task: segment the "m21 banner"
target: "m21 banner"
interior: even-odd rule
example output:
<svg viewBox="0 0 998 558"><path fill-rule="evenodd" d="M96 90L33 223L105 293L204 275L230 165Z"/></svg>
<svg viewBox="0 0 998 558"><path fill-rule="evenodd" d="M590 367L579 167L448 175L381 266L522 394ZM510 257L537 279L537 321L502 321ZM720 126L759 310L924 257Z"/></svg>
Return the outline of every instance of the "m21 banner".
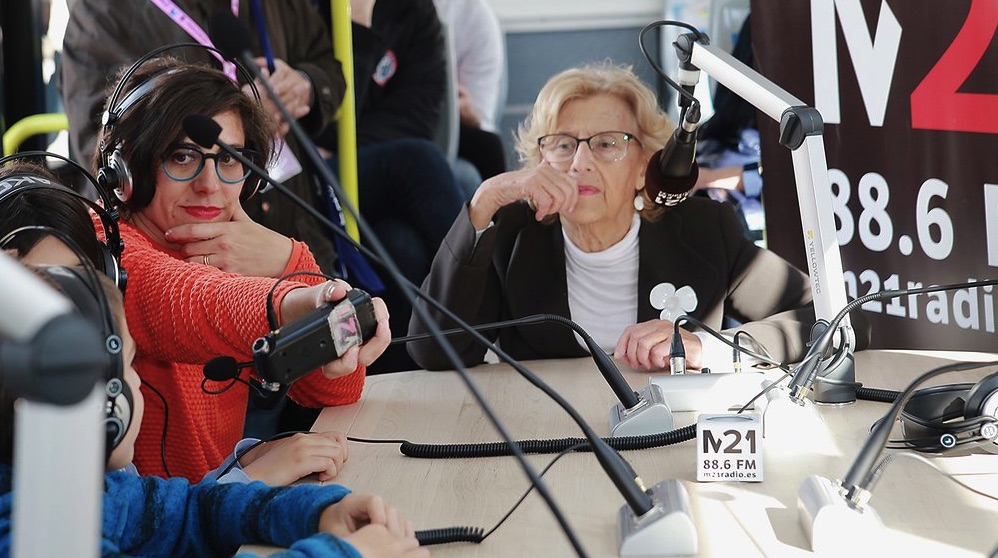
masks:
<svg viewBox="0 0 998 558"><path fill-rule="evenodd" d="M882 290L912 288L998 278L998 0L752 0L751 5L755 65L761 74L821 113L838 243L841 251L847 293L854 298ZM979 287L932 294L911 295L866 304L863 308L873 328L873 347L998 352L998 289ZM802 269L807 269L790 153L778 143L778 124L759 113L768 246Z"/></svg>

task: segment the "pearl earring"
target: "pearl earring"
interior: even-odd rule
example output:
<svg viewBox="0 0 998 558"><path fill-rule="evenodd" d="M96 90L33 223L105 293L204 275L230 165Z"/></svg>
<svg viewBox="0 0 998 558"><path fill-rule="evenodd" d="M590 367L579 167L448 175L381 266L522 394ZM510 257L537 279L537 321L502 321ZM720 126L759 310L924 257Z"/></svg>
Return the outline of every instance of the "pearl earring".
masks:
<svg viewBox="0 0 998 558"><path fill-rule="evenodd" d="M633 204L636 211L642 211L645 207L645 203L644 196L640 193L634 197Z"/></svg>

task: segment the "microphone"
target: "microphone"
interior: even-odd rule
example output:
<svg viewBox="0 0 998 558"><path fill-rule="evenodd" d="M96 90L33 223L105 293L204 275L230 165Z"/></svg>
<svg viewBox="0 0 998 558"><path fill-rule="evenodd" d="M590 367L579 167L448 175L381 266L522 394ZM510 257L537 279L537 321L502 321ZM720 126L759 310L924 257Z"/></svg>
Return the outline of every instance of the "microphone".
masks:
<svg viewBox="0 0 998 558"><path fill-rule="evenodd" d="M686 366L685 349L679 327L684 318L681 317L673 322L674 332L670 347L670 370L672 375L684 375L686 372Z"/></svg>
<svg viewBox="0 0 998 558"><path fill-rule="evenodd" d="M810 475L798 491L798 507L802 525L811 542L812 550L821 555L837 555L849 550L859 541L866 545L870 537L883 529L882 521L873 509L867 505L872 487L879 475L880 469L876 463L884 448L898 417L920 385L933 378L945 373L994 366L998 361L985 362L961 362L937 367L916 378L895 400L885 416L874 424L871 431L842 481L836 484L828 479L817 475Z"/></svg>
<svg viewBox="0 0 998 558"><path fill-rule="evenodd" d="M212 359L205 364L203 368L203 373L206 378L211 381L221 382L235 379L239 376L240 370L253 365L253 362L238 363L234 357L228 356L221 356Z"/></svg>
<svg viewBox="0 0 998 558"><path fill-rule="evenodd" d="M233 381L245 384L249 389L251 405L262 410L271 410L282 400L290 388L290 384L283 384L271 383L259 378L252 378L261 385L239 378L240 370L247 367L253 366L253 362L238 363L232 356L221 356L210 360L203 366L203 373L205 378L202 382L202 390L212 395L217 395L227 390L229 386L219 391L210 391L205 388L205 381L223 382Z"/></svg>
<svg viewBox="0 0 998 558"><path fill-rule="evenodd" d="M240 59L249 67L256 78L261 78L252 53L253 47L249 31L240 19L229 11L223 10L218 10L209 19L209 37L225 58Z"/></svg>
<svg viewBox="0 0 998 558"><path fill-rule="evenodd" d="M648 196L655 203L662 206L673 207L685 200L696 185L699 173L696 160L697 125L700 118L699 105L693 105L685 114L681 122L663 148L652 156L646 168L644 186Z"/></svg>
<svg viewBox="0 0 998 558"><path fill-rule="evenodd" d="M554 314L539 314L521 318L470 326L477 331L485 331L511 327L551 322L567 326L575 331L583 339L598 369L620 402L611 408L610 424L612 436L640 436L668 432L674 428L673 414L666 401L661 386L651 384L637 392L631 388L612 359L579 324L565 317ZM392 343L404 343L432 338L431 334L418 334L394 339ZM440 332L445 336L467 333L464 329L456 328Z"/></svg>
<svg viewBox="0 0 998 558"><path fill-rule="evenodd" d="M70 301L13 258L0 250L0 274L4 284L13 288L0 289L0 305L4 310L0 315L0 368L3 380L12 394L38 402L64 406L81 404L93 391L109 363L109 354L98 329L92 322L76 312Z"/></svg>

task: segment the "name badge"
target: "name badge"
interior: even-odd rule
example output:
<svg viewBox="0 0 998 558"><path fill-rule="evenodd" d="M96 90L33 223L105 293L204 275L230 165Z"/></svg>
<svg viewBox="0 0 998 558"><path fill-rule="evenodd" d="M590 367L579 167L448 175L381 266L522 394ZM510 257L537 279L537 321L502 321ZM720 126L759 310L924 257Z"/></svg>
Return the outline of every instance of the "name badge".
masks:
<svg viewBox="0 0 998 558"><path fill-rule="evenodd" d="M734 481L763 482L762 424L760 415L751 413L741 414L700 414L697 423L697 480L702 482L709 481Z"/></svg>

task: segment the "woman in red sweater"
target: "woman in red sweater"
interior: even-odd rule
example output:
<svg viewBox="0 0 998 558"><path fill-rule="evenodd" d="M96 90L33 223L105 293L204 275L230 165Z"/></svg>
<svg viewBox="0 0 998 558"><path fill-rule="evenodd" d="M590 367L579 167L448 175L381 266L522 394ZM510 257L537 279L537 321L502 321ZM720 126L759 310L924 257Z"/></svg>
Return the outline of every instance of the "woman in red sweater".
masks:
<svg viewBox="0 0 998 558"><path fill-rule="evenodd" d="M212 117L222 128L219 138L262 164L270 159L275 127L259 103L218 70L169 59L153 59L122 75L125 87L110 96L96 162L102 188L112 191L121 212L122 264L129 276L124 308L137 348L135 367L142 377L147 406L133 461L142 474L182 476L196 482L225 459L242 434L248 398L244 383L215 395L202 390L203 366L212 358L225 355L249 362L253 341L269 330L265 303L271 291L278 322L284 324L329 301L339 301L350 286L313 275L298 275L275 285L275 278L297 271L319 273L319 268L307 247L249 220L239 201L254 192L257 185L248 168L215 147L209 150L198 146L182 130L183 118L194 113ZM245 455L239 462L249 478L283 485L317 471L322 479L331 478L345 457L345 440L337 433L299 436L264 444ZM386 309L381 299L374 299L378 326L376 336L316 371L308 373L292 385L288 395L302 406L317 407L348 404L360 398L367 366L385 350L390 340Z"/></svg>

